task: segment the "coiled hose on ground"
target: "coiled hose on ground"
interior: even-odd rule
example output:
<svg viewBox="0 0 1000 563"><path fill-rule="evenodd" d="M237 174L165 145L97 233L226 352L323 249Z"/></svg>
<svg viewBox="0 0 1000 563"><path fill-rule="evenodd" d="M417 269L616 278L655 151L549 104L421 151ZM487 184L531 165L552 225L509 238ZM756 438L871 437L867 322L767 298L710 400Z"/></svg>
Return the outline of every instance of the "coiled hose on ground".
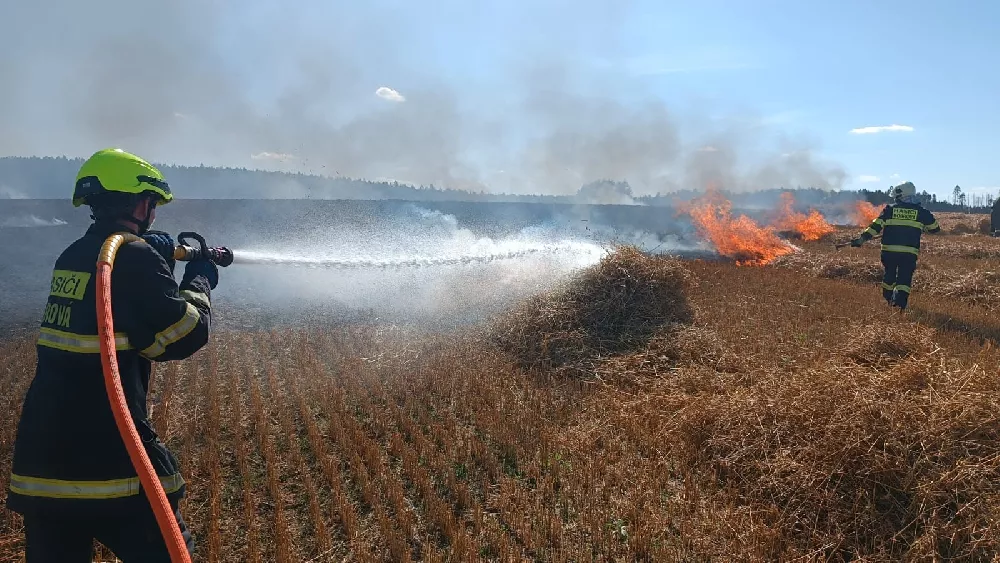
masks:
<svg viewBox="0 0 1000 563"><path fill-rule="evenodd" d="M98 257L96 290L97 322L105 386L117 426L131 461L138 474L143 489L150 503L173 563L190 563L191 559L174 514L132 419L122 388L117 360L111 301L111 274L118 249L124 244L142 240L137 236L125 233L113 234L105 240Z"/></svg>

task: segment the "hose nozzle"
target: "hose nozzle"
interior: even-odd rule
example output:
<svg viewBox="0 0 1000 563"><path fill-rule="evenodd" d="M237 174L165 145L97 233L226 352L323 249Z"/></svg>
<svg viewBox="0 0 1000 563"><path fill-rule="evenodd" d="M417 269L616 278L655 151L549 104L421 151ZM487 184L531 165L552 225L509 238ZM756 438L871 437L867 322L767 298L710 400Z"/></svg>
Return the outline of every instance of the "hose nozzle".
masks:
<svg viewBox="0 0 1000 563"><path fill-rule="evenodd" d="M201 259L203 255L220 267L227 267L233 263L234 257L232 250L226 247L207 247L203 253L202 249L186 245L179 245L175 247L174 255L174 259L180 261L192 261Z"/></svg>
<svg viewBox="0 0 1000 563"><path fill-rule="evenodd" d="M174 254L174 259L180 261L191 261L203 259L207 259L221 267L226 267L232 264L234 260L234 255L231 249L224 247L208 247L202 236L192 232L186 232L178 234L178 240L179 244L175 247ZM200 245L194 246L185 243L187 238L194 238Z"/></svg>

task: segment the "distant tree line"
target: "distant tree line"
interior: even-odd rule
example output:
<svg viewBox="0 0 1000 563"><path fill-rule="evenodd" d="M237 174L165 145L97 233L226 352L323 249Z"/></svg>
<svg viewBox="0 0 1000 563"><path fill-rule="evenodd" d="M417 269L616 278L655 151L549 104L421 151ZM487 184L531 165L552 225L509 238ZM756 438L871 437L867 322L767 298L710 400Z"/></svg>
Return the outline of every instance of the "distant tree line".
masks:
<svg viewBox="0 0 1000 563"><path fill-rule="evenodd" d="M182 198L237 199L342 199L487 202L644 204L654 206L671 206L678 201L689 200L701 194L704 190L686 190L664 194L636 196L627 182L604 179L583 185L575 194L555 195L535 195L503 194L443 188L434 185L420 186L342 177L332 177L295 173L223 167L160 165L177 196ZM0 197L21 197L41 199L68 198L72 191L74 178L83 160L64 157L0 157ZM875 204L890 202L889 190L834 191L800 186L795 188L796 198L802 205L834 205L862 198ZM918 194L925 206L933 210L948 211L986 211L994 202L994 197L984 194L967 195L956 185L951 201L942 201L925 191ZM752 192L725 192L735 206L776 205L780 194L792 188L778 187L774 189Z"/></svg>
<svg viewBox="0 0 1000 563"><path fill-rule="evenodd" d="M329 177L306 174L224 167L158 165L178 197L189 198L254 199L396 199L426 201L513 201L534 202L559 201L559 196L533 195L508 195L440 188L433 185L416 187L396 182L381 182L343 177ZM0 186L6 186L8 190L26 197L44 199L69 197L77 171L83 160L63 157L0 157Z"/></svg>
<svg viewBox="0 0 1000 563"><path fill-rule="evenodd" d="M936 194L929 194L925 190L917 193L917 197L921 205L933 211L976 212L988 212L997 201L993 194L980 193L968 195L957 184L952 191L952 196L949 201L939 199ZM858 192L868 201L874 204L882 204L892 202L892 186L883 191L862 189Z"/></svg>

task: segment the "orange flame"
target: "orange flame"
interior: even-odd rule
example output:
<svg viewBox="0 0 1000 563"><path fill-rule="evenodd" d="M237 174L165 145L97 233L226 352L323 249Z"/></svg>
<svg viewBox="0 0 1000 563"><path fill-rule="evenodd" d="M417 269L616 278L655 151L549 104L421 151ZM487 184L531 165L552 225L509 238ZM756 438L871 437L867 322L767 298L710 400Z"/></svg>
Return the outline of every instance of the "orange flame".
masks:
<svg viewBox="0 0 1000 563"><path fill-rule="evenodd" d="M881 214L881 210L876 206L867 201L857 201L854 208L852 218L854 225L861 227L866 227Z"/></svg>
<svg viewBox="0 0 1000 563"><path fill-rule="evenodd" d="M782 205L780 210L780 214L773 226L780 231L794 232L805 241L815 241L835 231L834 227L828 223L819 211L811 209L807 215L794 211L795 197L790 191L781 194Z"/></svg>
<svg viewBox="0 0 1000 563"><path fill-rule="evenodd" d="M794 249L790 244L780 238L771 227L762 227L743 214L734 220L731 215L732 203L715 190L710 190L705 196L688 203L678 205L680 212L690 215L700 236L711 242L719 254L735 259L738 266L751 265L766 265L779 257L791 253Z"/></svg>

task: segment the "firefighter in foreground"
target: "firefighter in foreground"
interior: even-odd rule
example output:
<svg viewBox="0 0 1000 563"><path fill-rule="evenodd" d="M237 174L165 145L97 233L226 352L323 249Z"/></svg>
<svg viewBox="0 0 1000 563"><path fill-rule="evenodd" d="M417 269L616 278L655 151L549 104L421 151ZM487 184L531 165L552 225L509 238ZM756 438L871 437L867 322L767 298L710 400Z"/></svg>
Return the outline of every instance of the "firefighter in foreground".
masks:
<svg viewBox="0 0 1000 563"><path fill-rule="evenodd" d="M166 545L113 418L104 384L96 316L95 275L98 253L106 237L117 232L130 232L144 239L121 247L112 272L113 317L121 382L132 418L176 516L190 553L194 543L177 507L186 490L177 459L158 438L147 416L146 401L152 363L188 358L208 342L210 325L210 292L218 282L217 265L206 259L189 262L179 285L174 279L173 240L168 234L150 230L157 207L174 199L162 173L141 158L118 149L105 149L94 154L79 170L72 201L74 206L89 205L94 221L84 235L69 246L56 261L38 340L36 373L25 399L17 432L7 506L24 516L27 563L55 561L70 563L91 561L93 540L97 539L124 561L170 561Z"/></svg>
<svg viewBox="0 0 1000 563"><path fill-rule="evenodd" d="M882 284L883 296L890 305L905 311L911 291L912 280L917 264L922 232L936 233L940 232L940 227L934 215L917 202L915 186L909 181L893 188L894 203L886 205L882 212L860 236L851 242L851 246L859 247L882 231L881 252L881 261L884 267L884 276Z"/></svg>

